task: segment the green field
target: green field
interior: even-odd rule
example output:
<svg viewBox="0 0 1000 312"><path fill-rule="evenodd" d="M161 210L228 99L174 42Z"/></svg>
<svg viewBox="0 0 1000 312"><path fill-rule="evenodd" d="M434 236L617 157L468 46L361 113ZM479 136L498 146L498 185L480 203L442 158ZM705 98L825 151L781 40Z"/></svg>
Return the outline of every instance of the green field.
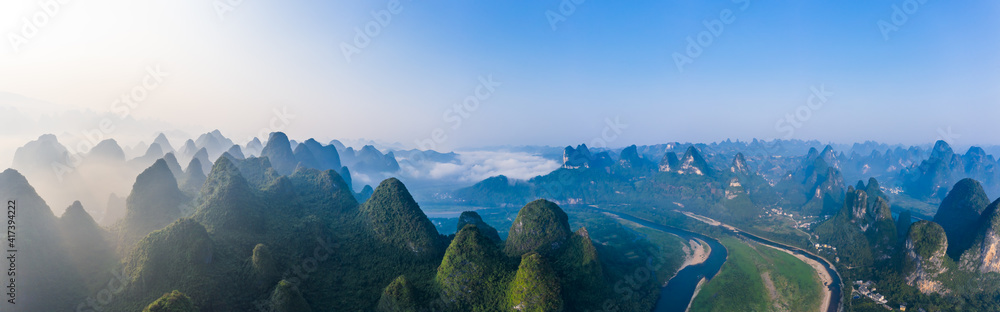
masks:
<svg viewBox="0 0 1000 312"><path fill-rule="evenodd" d="M725 237L719 240L728 249L728 259L717 276L704 285L692 303L690 311L698 312L705 311L818 311L822 298L822 286L812 268L807 264L788 254L775 249L754 243L748 243L732 237Z"/></svg>
<svg viewBox="0 0 1000 312"><path fill-rule="evenodd" d="M678 236L649 228L630 222L625 221L623 224L639 233L648 241L660 249L655 253L662 264L661 269L656 271L658 281L662 284L675 275L679 270L685 259L685 254L682 249L688 244ZM709 246L705 245L704 247L709 250Z"/></svg>

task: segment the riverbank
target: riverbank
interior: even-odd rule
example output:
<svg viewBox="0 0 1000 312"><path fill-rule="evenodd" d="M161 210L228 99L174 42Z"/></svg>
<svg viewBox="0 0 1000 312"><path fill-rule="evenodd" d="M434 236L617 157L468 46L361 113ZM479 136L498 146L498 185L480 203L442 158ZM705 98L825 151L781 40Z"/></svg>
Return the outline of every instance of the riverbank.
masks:
<svg viewBox="0 0 1000 312"><path fill-rule="evenodd" d="M776 249L789 254L809 265L814 270L821 280L823 295L822 305L820 307L820 311L833 311L834 307L831 306L833 298L833 292L829 286L835 281L824 264L800 253L792 252L791 250L773 245L778 243L762 238L757 238L770 243L762 245ZM710 218L698 215L690 212L676 211L707 224L715 226L719 226L738 233L745 233L737 228ZM833 266L829 261L822 257L816 256L817 258L821 259L832 268ZM800 252L807 252L805 251L796 249Z"/></svg>
<svg viewBox="0 0 1000 312"><path fill-rule="evenodd" d="M703 240L696 238L692 238L683 244L682 250L684 254L684 260L680 266L670 277L664 281L664 286L682 270L690 266L701 264L707 261L712 251L710 246ZM627 226L630 226L638 228L650 228L642 224L624 219L611 213L603 212L606 216L610 217ZM678 238L683 242L684 238L678 235L671 233L666 233Z"/></svg>
<svg viewBox="0 0 1000 312"><path fill-rule="evenodd" d="M781 251L793 256L811 266L817 274L823 286L821 289L823 293L822 302L819 308L819 312L827 311L831 301L832 296L832 292L829 287L833 280L832 276L827 271L824 265L817 261L802 255L780 247L762 244L761 245Z"/></svg>
<svg viewBox="0 0 1000 312"><path fill-rule="evenodd" d="M682 249L685 253L685 260L678 270L682 270L688 266L697 265L705 262L711 253L711 247L709 247L707 243L700 239L694 238L689 240L687 245Z"/></svg>
<svg viewBox="0 0 1000 312"><path fill-rule="evenodd" d="M698 283L695 288L693 295L692 295L689 303L685 312L689 312L691 308L691 306L698 294L704 285L707 281L707 279L706 278L702 278Z"/></svg>
<svg viewBox="0 0 1000 312"><path fill-rule="evenodd" d="M597 207L590 207L615 219L619 218L642 225L645 230L655 231L672 236L680 236L679 245L671 250L678 250L683 248L684 241L692 239L699 239L706 247L705 252L708 256L707 260L697 265L691 265L676 272L672 278L666 279L668 283L661 288L660 296L653 309L654 312L682 312L687 310L694 297L694 293L699 283L704 279L704 285L710 285L707 281L713 279L720 272L721 268L728 258L728 251L726 247L714 238L697 233L670 226L660 224L625 214L602 210ZM682 262L679 258L677 264L678 268Z"/></svg>

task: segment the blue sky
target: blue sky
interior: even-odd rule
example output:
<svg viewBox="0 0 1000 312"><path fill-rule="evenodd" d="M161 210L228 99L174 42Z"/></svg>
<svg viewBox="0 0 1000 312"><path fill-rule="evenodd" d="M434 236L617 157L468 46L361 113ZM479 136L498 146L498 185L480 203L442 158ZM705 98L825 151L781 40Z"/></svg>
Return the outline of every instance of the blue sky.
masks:
<svg viewBox="0 0 1000 312"><path fill-rule="evenodd" d="M371 13L386 10L391 1L243 1L220 17L210 1L187 0L153 4L133 4L106 0L83 3L70 2L15 53L6 42L0 53L0 91L76 108L105 111L116 95L133 86L148 65L162 65L172 75L132 114L139 119L159 119L193 133L217 128L238 138L251 135L266 124L275 107L292 111L297 117L283 130L296 137L380 139L410 145L431 139L439 149L508 144L568 145L600 139L612 146L669 142L783 137L838 142L877 140L892 143L923 144L944 137L958 144L1000 144L992 126L1000 111L1000 3L993 1L660 1L471 1L456 3L402 0L388 23L347 61L342 50L369 24L379 22ZM39 11L34 0L0 4L0 31L17 34L22 18ZM489 77L499 85L472 110L455 110ZM689 39L709 39L706 24L721 25L695 58L687 54ZM827 90L828 100L812 107L807 104L813 89ZM692 60L679 71L674 54L685 55ZM896 28L885 37L879 28L880 20ZM607 131L609 120L619 120L619 131ZM553 27L550 18L556 14L562 18Z"/></svg>

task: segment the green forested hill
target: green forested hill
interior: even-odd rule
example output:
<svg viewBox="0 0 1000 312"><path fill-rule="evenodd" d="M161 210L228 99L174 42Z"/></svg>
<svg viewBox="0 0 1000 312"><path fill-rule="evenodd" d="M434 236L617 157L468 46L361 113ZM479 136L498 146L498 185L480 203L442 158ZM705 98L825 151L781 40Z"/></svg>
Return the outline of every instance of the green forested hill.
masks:
<svg viewBox="0 0 1000 312"><path fill-rule="evenodd" d="M78 291L59 292L67 297L50 301L60 307L80 303L95 311L251 311L261 309L279 311L406 311L434 309L448 311L497 311L522 307L529 310L554 311L598 310L608 301L626 309L649 309L656 298L659 283L655 279L629 285L635 296L621 302L614 285L639 267L659 263L668 250L657 250L646 242L633 240L627 232L587 220L582 224L595 225L603 243L597 244L585 227L573 232L568 215L555 203L540 199L522 207L506 241L476 212L464 213L460 223L464 226L456 235L441 236L400 181L388 178L371 192L371 197L361 205L339 171L298 168L289 175L280 175L265 157L241 159L225 154L216 161L197 192L181 191L164 161L158 161L139 178L128 202L131 215L116 224L116 233L130 239L121 244L93 221L81 207L72 206L62 218L40 216L36 222L41 227L64 228L62 239L77 239L74 245L94 247L90 256L74 251L82 257L53 257L52 272L68 272L83 277L67 285ZM52 247L51 253L63 255L69 249L60 242L37 240ZM113 290L111 300L95 300ZM109 278L115 279L111 289L104 287ZM105 268L111 273L92 273ZM117 246L120 256L113 255Z"/></svg>

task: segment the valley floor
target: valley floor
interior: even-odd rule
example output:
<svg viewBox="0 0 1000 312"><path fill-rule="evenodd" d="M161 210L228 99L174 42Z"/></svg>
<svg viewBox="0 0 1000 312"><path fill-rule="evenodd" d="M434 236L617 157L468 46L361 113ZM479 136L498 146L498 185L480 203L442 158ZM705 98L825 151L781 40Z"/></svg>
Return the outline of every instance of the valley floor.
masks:
<svg viewBox="0 0 1000 312"><path fill-rule="evenodd" d="M832 291L828 287L833 281L833 279L823 265L819 262L802 255L796 254L789 250L773 246L761 245L778 250L793 256L807 264L817 273L817 276L822 284L821 290L823 298L822 303L820 306L820 311L825 311L827 306L829 306L832 295Z"/></svg>
<svg viewBox="0 0 1000 312"><path fill-rule="evenodd" d="M720 273L714 278L706 282L694 298L689 311L819 311L826 308L829 298L829 293L824 294L824 286L816 273L817 269L790 254L752 242L743 241L734 237L724 237L719 240L729 251L729 256Z"/></svg>
<svg viewBox="0 0 1000 312"><path fill-rule="evenodd" d="M712 251L710 246L705 242L699 239L691 239L686 242L679 236L648 228L644 225L626 220L609 213L603 213L607 216L614 219L622 224L631 228L645 235L665 236L670 237L670 244L657 244L662 248L666 249L666 251L674 253L679 252L676 250L671 250L678 242L682 247L680 251L683 252L684 258L680 266L674 270L670 277L663 280L663 286L680 271L689 266L697 265L705 262L708 258Z"/></svg>

